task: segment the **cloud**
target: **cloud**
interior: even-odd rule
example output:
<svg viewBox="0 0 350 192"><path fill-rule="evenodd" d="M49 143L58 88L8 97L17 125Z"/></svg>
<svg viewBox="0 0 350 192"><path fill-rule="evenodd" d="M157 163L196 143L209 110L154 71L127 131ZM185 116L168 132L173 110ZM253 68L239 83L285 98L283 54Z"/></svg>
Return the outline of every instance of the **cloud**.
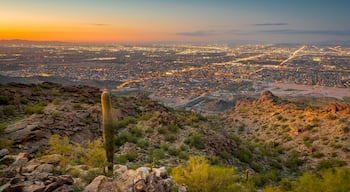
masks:
<svg viewBox="0 0 350 192"><path fill-rule="evenodd" d="M94 23L90 25L96 26L100 26L100 27L104 26L108 26L112 24L100 23Z"/></svg>
<svg viewBox="0 0 350 192"><path fill-rule="evenodd" d="M223 34L234 35L248 35L251 33L249 31L245 31L233 29L231 30L227 30L223 31Z"/></svg>
<svg viewBox="0 0 350 192"><path fill-rule="evenodd" d="M265 30L259 31L257 32L264 33L276 34L295 35L321 35L340 36L350 36L350 30L301 30L285 29L281 29L279 30Z"/></svg>
<svg viewBox="0 0 350 192"><path fill-rule="evenodd" d="M252 24L255 26L283 26L290 25L288 23L284 23L280 22L282 23L262 23Z"/></svg>
<svg viewBox="0 0 350 192"><path fill-rule="evenodd" d="M183 36L199 37L207 36L211 36L216 34L215 32L211 30L209 31L203 31L199 30L199 31L186 32L182 32L176 33L176 35Z"/></svg>

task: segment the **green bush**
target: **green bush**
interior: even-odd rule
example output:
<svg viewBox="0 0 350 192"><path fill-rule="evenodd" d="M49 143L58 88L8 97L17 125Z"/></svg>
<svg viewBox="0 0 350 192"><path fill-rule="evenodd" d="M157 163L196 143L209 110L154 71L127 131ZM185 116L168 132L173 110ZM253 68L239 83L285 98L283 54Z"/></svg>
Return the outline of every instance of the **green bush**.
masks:
<svg viewBox="0 0 350 192"><path fill-rule="evenodd" d="M79 103L74 103L73 105L73 109L78 109L76 110L83 109L82 105Z"/></svg>
<svg viewBox="0 0 350 192"><path fill-rule="evenodd" d="M165 158L165 154L163 150L161 149L153 149L151 150L150 151L149 158L148 162L151 163L156 162L154 163L158 163L158 161Z"/></svg>
<svg viewBox="0 0 350 192"><path fill-rule="evenodd" d="M141 138L137 140L137 146L143 149L144 149L148 148L149 144L150 143L146 140L142 138Z"/></svg>
<svg viewBox="0 0 350 192"><path fill-rule="evenodd" d="M333 114L329 114L325 117L329 120L336 120L337 118L337 116Z"/></svg>
<svg viewBox="0 0 350 192"><path fill-rule="evenodd" d="M0 96L0 105L8 105L9 103L9 98L6 96Z"/></svg>
<svg viewBox="0 0 350 192"><path fill-rule="evenodd" d="M137 143L138 140L139 139L130 133L128 132L123 132L119 134L114 137L114 142L117 147L119 147L123 145L127 142L133 143Z"/></svg>
<svg viewBox="0 0 350 192"><path fill-rule="evenodd" d="M202 141L202 137L199 133L195 132L189 137L189 138L185 140L185 143L192 147L194 147L198 149L203 149L205 148Z"/></svg>
<svg viewBox="0 0 350 192"><path fill-rule="evenodd" d="M296 171L304 162L301 158L300 160L299 153L296 151L292 151L287 158L285 162L286 167L294 171Z"/></svg>
<svg viewBox="0 0 350 192"><path fill-rule="evenodd" d="M3 109L3 114L6 116L14 116L16 112L16 107L13 105L6 105L8 106L4 106Z"/></svg>
<svg viewBox="0 0 350 192"><path fill-rule="evenodd" d="M165 136L165 140L169 142L174 142L176 140L176 136L172 134L169 134Z"/></svg>
<svg viewBox="0 0 350 192"><path fill-rule="evenodd" d="M83 149L83 154L80 159L81 163L85 164L92 167L99 168L103 169L106 165L107 167L107 160L105 150L104 150L102 141L99 139L92 142L88 141L87 146L88 147Z"/></svg>
<svg viewBox="0 0 350 192"><path fill-rule="evenodd" d="M205 158L196 156L191 156L185 165L180 165L172 169L171 174L175 182L181 184L185 184L188 188L189 191L194 192L211 192L218 191L223 192L234 191L235 182L236 178L234 174L235 170L232 168L217 166L210 166Z"/></svg>
<svg viewBox="0 0 350 192"><path fill-rule="evenodd" d="M101 171L94 169L90 169L92 170L88 170L87 174L83 176L82 177L83 181L87 182L85 183L90 183L98 176L102 174Z"/></svg>
<svg viewBox="0 0 350 192"><path fill-rule="evenodd" d="M0 123L0 135L2 135L5 131L5 130L7 127L8 126L4 123Z"/></svg>
<svg viewBox="0 0 350 192"><path fill-rule="evenodd" d="M229 153L225 151L221 151L220 153L219 151L219 155L222 159L226 159L226 160L230 158L230 154Z"/></svg>
<svg viewBox="0 0 350 192"><path fill-rule="evenodd" d="M253 158L251 151L248 149L243 148L239 150L237 154L237 158L241 161L247 163L251 163Z"/></svg>
<svg viewBox="0 0 350 192"><path fill-rule="evenodd" d="M316 168L317 171L318 169L318 171L332 168L339 167L346 165L346 162L342 161L343 160L333 159L328 159L324 160L321 160L318 164Z"/></svg>
<svg viewBox="0 0 350 192"><path fill-rule="evenodd" d="M170 124L168 127L169 131L173 133L177 133L179 129L179 128L178 124Z"/></svg>
<svg viewBox="0 0 350 192"><path fill-rule="evenodd" d="M169 147L168 150L168 154L173 156L177 156L179 154L179 150L173 147Z"/></svg>
<svg viewBox="0 0 350 192"><path fill-rule="evenodd" d="M131 134L132 134L136 137L142 137L143 136L143 132L142 128L138 127L139 126L135 126L130 129Z"/></svg>
<svg viewBox="0 0 350 192"><path fill-rule="evenodd" d="M116 162L114 163L123 164L124 164L128 162L132 162L132 161L136 160L137 156L137 153L133 152L131 152L121 155L117 156L114 161Z"/></svg>
<svg viewBox="0 0 350 192"><path fill-rule="evenodd" d="M260 173L253 176L249 178L248 183L249 186L252 187L256 188L256 187L260 188L266 186L266 185L276 183L280 181L281 180L281 176L279 175L278 171L274 170L264 173Z"/></svg>
<svg viewBox="0 0 350 192"><path fill-rule="evenodd" d="M159 134L165 134L166 132L166 128L162 126L160 126L157 130Z"/></svg>
<svg viewBox="0 0 350 192"><path fill-rule="evenodd" d="M56 105L60 105L61 101L62 100L57 98L53 100L53 104Z"/></svg>
<svg viewBox="0 0 350 192"><path fill-rule="evenodd" d="M297 183L294 188L295 188L295 191L300 192L345 192L350 191L350 169L348 168L336 168L334 169L330 169L324 170L319 174L312 174L306 173L299 177L299 179Z"/></svg>
<svg viewBox="0 0 350 192"><path fill-rule="evenodd" d="M36 114L43 114L44 108L47 105L43 103L39 103L39 104L28 106L27 105L24 109L24 113L27 115Z"/></svg>

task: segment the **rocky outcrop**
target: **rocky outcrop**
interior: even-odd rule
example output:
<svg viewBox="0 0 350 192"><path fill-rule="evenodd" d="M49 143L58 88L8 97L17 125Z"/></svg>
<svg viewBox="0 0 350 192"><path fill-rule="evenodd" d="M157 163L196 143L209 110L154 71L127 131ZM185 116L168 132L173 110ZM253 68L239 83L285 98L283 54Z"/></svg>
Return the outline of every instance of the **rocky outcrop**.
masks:
<svg viewBox="0 0 350 192"><path fill-rule="evenodd" d="M30 158L30 155L24 153L20 153L16 155L4 155L0 160L0 175L3 175L0 179L0 191L7 192L17 191L30 192L44 192L59 191L70 192L78 186L82 187L87 186L84 188L84 192L126 192L130 191L137 192L170 192L175 184L169 176L165 167L155 168L141 167L135 170L129 169L125 166L121 165L114 165L114 172L112 177L108 177L101 175L94 178L92 182L86 184L80 177L85 178L89 171L96 169L97 168L90 168L85 165L68 166L64 172L68 175L61 175L58 173L62 173L62 167L58 166L60 159L59 155L47 155L40 158ZM182 192L186 192L183 187L179 187Z"/></svg>
<svg viewBox="0 0 350 192"><path fill-rule="evenodd" d="M329 112L333 113L342 112L349 114L350 114L350 104L346 104L337 102L331 102L324 110L324 112Z"/></svg>
<svg viewBox="0 0 350 192"><path fill-rule="evenodd" d="M168 192L172 191L172 187L174 186L174 182L172 180L168 175L165 167L157 168L152 169L147 167L141 167L135 170L128 170L126 166L115 166L114 177L112 178L108 178L101 175L95 178L84 190L84 192L110 191L117 192L127 192L131 191L136 192ZM186 192L182 186L182 192Z"/></svg>
<svg viewBox="0 0 350 192"><path fill-rule="evenodd" d="M2 176L0 179L0 191L7 192L15 191L32 192L40 192L63 191L72 191L72 186L74 182L72 176L68 175L56 175L53 173L57 172L55 164L50 164L45 161L40 161L37 159L33 159L29 160L30 157L25 153L21 153L17 155L6 155L0 159L0 165L1 169L0 173Z"/></svg>
<svg viewBox="0 0 350 192"><path fill-rule="evenodd" d="M274 95L273 94L271 91L264 91L262 92L261 92L260 96L257 102L260 103L270 102L274 102L277 101L278 97L277 97Z"/></svg>

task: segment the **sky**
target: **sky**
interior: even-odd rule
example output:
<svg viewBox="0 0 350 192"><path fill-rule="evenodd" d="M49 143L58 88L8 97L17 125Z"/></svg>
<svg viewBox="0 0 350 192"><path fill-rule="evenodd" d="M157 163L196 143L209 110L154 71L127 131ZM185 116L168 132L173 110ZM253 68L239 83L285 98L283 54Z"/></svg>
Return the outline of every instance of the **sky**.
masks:
<svg viewBox="0 0 350 192"><path fill-rule="evenodd" d="M0 13L0 39L21 39L41 41L99 42L203 42L207 43L236 42L287 43L303 43L333 41L350 41L350 0L211 0L81 0L1 0Z"/></svg>

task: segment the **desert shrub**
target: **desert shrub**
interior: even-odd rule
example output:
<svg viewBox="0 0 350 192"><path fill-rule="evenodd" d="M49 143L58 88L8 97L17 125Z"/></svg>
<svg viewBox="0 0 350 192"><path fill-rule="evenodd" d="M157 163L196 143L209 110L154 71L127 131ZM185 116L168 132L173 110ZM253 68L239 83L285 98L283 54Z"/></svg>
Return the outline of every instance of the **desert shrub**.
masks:
<svg viewBox="0 0 350 192"><path fill-rule="evenodd" d="M156 164L160 163L158 161L165 158L165 154L163 150L161 149L154 149L150 150L148 162L150 163L154 163Z"/></svg>
<svg viewBox="0 0 350 192"><path fill-rule="evenodd" d="M174 168L171 172L172 177L176 182L180 184L184 184L187 186L189 191L194 192L206 192L219 191L224 192L229 191L233 191L235 183L235 179L236 179L234 174L235 170L232 168L217 166L210 166L207 161L204 157L195 156L191 156L185 165L180 165Z"/></svg>
<svg viewBox="0 0 350 192"><path fill-rule="evenodd" d="M13 105L6 105L8 106L4 106L2 110L3 114L6 116L14 116L16 112L16 107Z"/></svg>
<svg viewBox="0 0 350 192"><path fill-rule="evenodd" d="M159 134L165 134L166 132L166 128L162 126L160 126L157 130Z"/></svg>
<svg viewBox="0 0 350 192"><path fill-rule="evenodd" d="M221 151L221 153L220 151L218 155L223 159L227 159L226 160L230 158L230 154L229 153L225 151Z"/></svg>
<svg viewBox="0 0 350 192"><path fill-rule="evenodd" d="M300 166L303 164L303 160L301 158L300 160L299 153L296 151L292 151L288 156L285 162L285 166L292 170L296 171L299 167Z"/></svg>
<svg viewBox="0 0 350 192"><path fill-rule="evenodd" d="M91 167L100 168L98 169L102 171L105 166L107 165L107 161L105 152L102 141L98 139L94 141L88 141L86 148L82 148L80 144L70 144L67 136L61 138L59 135L55 134L48 138L50 147L48 151L51 154L58 154L61 156L60 163L61 167L64 168L69 164L83 163Z"/></svg>
<svg viewBox="0 0 350 192"><path fill-rule="evenodd" d="M168 130L173 133L177 133L179 129L179 128L178 124L171 124L168 126Z"/></svg>
<svg viewBox="0 0 350 192"><path fill-rule="evenodd" d="M277 115L276 117L278 121L287 122L285 121L289 120L281 115Z"/></svg>
<svg viewBox="0 0 350 192"><path fill-rule="evenodd" d="M248 149L243 148L241 149L237 152L237 155L236 155L239 160L243 162L250 163L252 162L253 157L251 151Z"/></svg>
<svg viewBox="0 0 350 192"><path fill-rule="evenodd" d="M14 142L15 141L6 138L0 137L0 149L4 149L5 148L10 150Z"/></svg>
<svg viewBox="0 0 350 192"><path fill-rule="evenodd" d="M142 137L143 136L143 132L142 128L138 127L139 126L135 126L130 129L131 134L132 134L136 137Z"/></svg>
<svg viewBox="0 0 350 192"><path fill-rule="evenodd" d="M329 114L325 117L329 120L336 120L337 118L337 116L333 114L329 113L331 114Z"/></svg>
<svg viewBox="0 0 350 192"><path fill-rule="evenodd" d="M121 164L125 164L125 163L134 161L137 157L137 153L135 152L131 152L121 155L117 156L114 161L115 161L115 163Z"/></svg>
<svg viewBox="0 0 350 192"><path fill-rule="evenodd" d="M86 182L86 183L90 183L98 176L102 174L100 170L92 169L91 169L87 171L87 174L82 176L82 180Z"/></svg>
<svg viewBox="0 0 350 192"><path fill-rule="evenodd" d="M120 120L118 120L113 122L114 125L112 126L116 127L114 128L118 130L119 129L124 128L128 125L131 124L135 124L137 123L137 119L136 118L131 116L128 116L124 118Z"/></svg>
<svg viewBox="0 0 350 192"><path fill-rule="evenodd" d="M316 192L314 191L323 192L345 192L350 190L350 169L348 168L336 168L334 169L330 169L324 170L319 174L312 174L306 173L299 177L299 179L296 185L295 186L295 191L300 192Z"/></svg>
<svg viewBox="0 0 350 192"><path fill-rule="evenodd" d="M114 141L116 146L119 147L123 145L127 142L133 143L137 143L138 140L139 139L130 133L128 132L123 132L119 134L114 137Z"/></svg>
<svg viewBox="0 0 350 192"><path fill-rule="evenodd" d="M190 136L190 137L185 140L185 143L192 147L194 147L198 149L203 149L205 148L202 141L202 137L199 133L195 132Z"/></svg>
<svg viewBox="0 0 350 192"><path fill-rule="evenodd" d="M168 134L165 136L165 140L169 142L174 142L176 140L176 136L172 134Z"/></svg>
<svg viewBox="0 0 350 192"><path fill-rule="evenodd" d="M69 143L69 140L67 136L66 136L61 139L59 135L58 134L54 134L49 138L49 142L50 148L49 150L51 154L60 154L65 156L69 156L72 153L73 149L73 145Z"/></svg>
<svg viewBox="0 0 350 192"><path fill-rule="evenodd" d="M52 117L55 118L60 117L62 114L62 112L57 110L55 110L51 112Z"/></svg>
<svg viewBox="0 0 350 192"><path fill-rule="evenodd" d="M9 103L9 98L6 96L0 96L0 105L8 105Z"/></svg>
<svg viewBox="0 0 350 192"><path fill-rule="evenodd" d="M278 182L282 179L281 178L278 172L279 171L274 170L264 173L260 173L253 176L249 178L248 183L249 186L254 188L258 187L259 188L266 186L266 185Z"/></svg>
<svg viewBox="0 0 350 192"><path fill-rule="evenodd" d="M240 123L238 126L238 130L239 132L243 132L245 129L246 125L244 123Z"/></svg>
<svg viewBox="0 0 350 192"><path fill-rule="evenodd" d="M169 147L168 150L168 154L173 156L177 156L178 155L180 151L174 147Z"/></svg>
<svg viewBox="0 0 350 192"><path fill-rule="evenodd" d="M0 135L2 135L5 131L5 130L7 127L8 126L4 123L0 123Z"/></svg>
<svg viewBox="0 0 350 192"><path fill-rule="evenodd" d="M233 134L231 134L228 136L230 139L235 141L237 143L235 144L240 144L242 142L240 137L238 135L231 133Z"/></svg>
<svg viewBox="0 0 350 192"><path fill-rule="evenodd" d="M346 163L345 162L341 160L335 159L332 158L332 159L321 160L318 164L316 168L316 170L323 170L332 168L339 167L346 165Z"/></svg>
<svg viewBox="0 0 350 192"><path fill-rule="evenodd" d="M73 109L78 109L76 110L83 109L83 106L79 103L74 103L73 105Z"/></svg>
<svg viewBox="0 0 350 192"><path fill-rule="evenodd" d="M149 146L149 142L146 140L142 138L141 138L137 140L137 146L143 149L145 149Z"/></svg>
<svg viewBox="0 0 350 192"><path fill-rule="evenodd" d="M306 136L303 138L303 142L305 146L310 147L313 142L313 139L310 137Z"/></svg>
<svg viewBox="0 0 350 192"><path fill-rule="evenodd" d="M7 124L3 123L0 123L0 149L6 148L7 149L11 149L11 147L13 143L13 141L3 137L1 137L3 133L4 134L6 127L7 129Z"/></svg>
<svg viewBox="0 0 350 192"><path fill-rule="evenodd" d="M49 143L50 147L49 150L50 154L58 154L61 156L60 160L60 164L62 168L65 168L68 164L68 163L72 161L74 157L73 148L74 148L72 144L69 143L69 140L67 136L66 136L61 139L59 135L57 134L55 134L49 137Z"/></svg>
<svg viewBox="0 0 350 192"><path fill-rule="evenodd" d="M24 113L28 115L35 114L43 114L44 107L47 105L44 103L38 103L40 104L33 105L29 105L24 108Z"/></svg>
<svg viewBox="0 0 350 192"><path fill-rule="evenodd" d="M270 185L266 187L263 189L263 192L281 192L283 191L278 188Z"/></svg>
<svg viewBox="0 0 350 192"><path fill-rule="evenodd" d="M61 101L61 99L57 98L53 100L53 104L56 105L60 105Z"/></svg>
<svg viewBox="0 0 350 192"><path fill-rule="evenodd" d="M189 158L189 154L185 151L180 151L177 156L181 159L188 160Z"/></svg>
<svg viewBox="0 0 350 192"><path fill-rule="evenodd" d="M350 127L349 127L345 125L341 128L344 133L349 133L350 131Z"/></svg>
<svg viewBox="0 0 350 192"><path fill-rule="evenodd" d="M96 140L91 142L92 141L88 141L87 146L87 148L83 149L83 154L80 158L81 163L88 165L92 167L101 168L103 169L106 165L107 167L107 160L105 150L104 150L102 141L99 139Z"/></svg>
<svg viewBox="0 0 350 192"><path fill-rule="evenodd" d="M198 122L199 122L200 119L198 115L194 113L192 113L188 115L186 121L187 124L192 124Z"/></svg>

